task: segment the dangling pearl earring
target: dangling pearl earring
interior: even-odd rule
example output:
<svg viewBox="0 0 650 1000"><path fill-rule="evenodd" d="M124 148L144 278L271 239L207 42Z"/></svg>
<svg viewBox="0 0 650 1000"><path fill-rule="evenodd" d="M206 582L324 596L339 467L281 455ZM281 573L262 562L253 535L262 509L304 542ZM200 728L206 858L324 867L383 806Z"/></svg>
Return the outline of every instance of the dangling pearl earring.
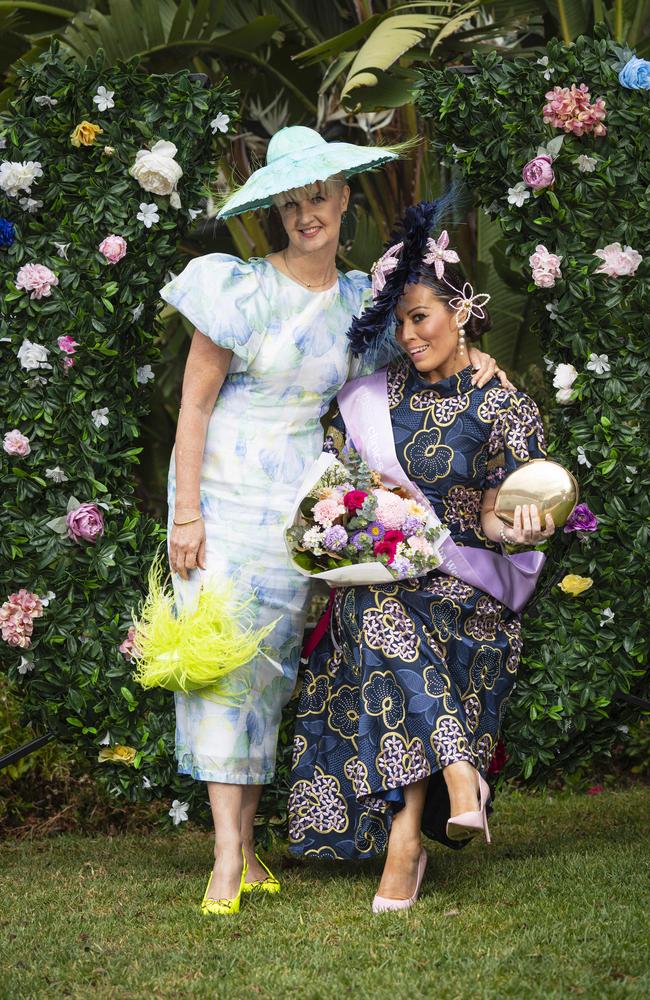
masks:
<svg viewBox="0 0 650 1000"><path fill-rule="evenodd" d="M464 326L460 326L458 329L458 351L459 355L465 355L465 335Z"/></svg>

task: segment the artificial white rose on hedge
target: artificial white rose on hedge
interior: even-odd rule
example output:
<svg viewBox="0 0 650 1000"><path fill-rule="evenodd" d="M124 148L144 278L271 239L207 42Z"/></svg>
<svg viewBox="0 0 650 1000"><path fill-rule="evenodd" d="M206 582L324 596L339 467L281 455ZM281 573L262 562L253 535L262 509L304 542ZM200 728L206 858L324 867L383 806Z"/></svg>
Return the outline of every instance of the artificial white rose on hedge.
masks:
<svg viewBox="0 0 650 1000"><path fill-rule="evenodd" d="M183 170L174 158L178 150L174 143L164 140L159 140L150 149L138 150L135 162L129 169L129 174L135 178L144 190L162 196L168 196L175 192L177 184L183 174Z"/></svg>

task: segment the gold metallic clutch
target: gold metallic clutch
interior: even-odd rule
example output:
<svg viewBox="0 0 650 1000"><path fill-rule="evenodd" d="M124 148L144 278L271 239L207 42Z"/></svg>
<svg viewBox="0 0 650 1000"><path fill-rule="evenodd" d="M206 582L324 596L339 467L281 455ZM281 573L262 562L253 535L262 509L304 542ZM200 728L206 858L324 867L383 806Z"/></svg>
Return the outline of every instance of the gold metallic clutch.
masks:
<svg viewBox="0 0 650 1000"><path fill-rule="evenodd" d="M535 459L521 466L506 477L499 487L495 503L494 512L507 526L513 526L515 506L526 504L535 504L539 510L542 527L544 527L546 513L552 514L556 528L563 526L578 503L579 493L578 483L572 473L554 461L542 459Z"/></svg>

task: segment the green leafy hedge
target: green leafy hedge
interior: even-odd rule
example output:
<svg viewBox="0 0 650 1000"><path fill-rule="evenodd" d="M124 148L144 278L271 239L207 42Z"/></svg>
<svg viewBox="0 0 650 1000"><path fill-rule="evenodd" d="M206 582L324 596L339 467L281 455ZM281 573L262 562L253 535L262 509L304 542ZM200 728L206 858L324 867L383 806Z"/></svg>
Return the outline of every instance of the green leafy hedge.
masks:
<svg viewBox="0 0 650 1000"><path fill-rule="evenodd" d="M218 114L236 115L236 99L227 82L207 90L186 72L152 77L131 64L105 69L101 55L83 67L63 57L55 46L32 65L20 65L18 95L0 120L1 162L39 161L42 170L29 191L0 192L0 237L0 327L2 436L16 429L29 440L30 453L22 456L0 451L3 492L0 508L0 604L20 588L49 599L35 625L28 649L0 643L0 655L14 689L23 696L26 719L74 744L113 793L135 800L161 796L167 810L173 798L203 804L204 787L177 775L173 755L173 704L167 692L145 693L131 680L131 664L119 650L142 592L149 563L165 535L157 523L139 513L134 497L133 472L138 459L138 428L149 406L151 366L156 360L158 291L170 270L181 267L177 245L199 211L224 133L211 127ZM172 208L169 197L148 193L128 171L138 152L160 140L174 142L183 174L177 186L181 207ZM106 528L97 542L74 541L56 530L74 502L99 504ZM59 279L49 295L36 299L16 287L17 271L28 262L46 265ZM97 249L110 233L126 239L127 255L112 265ZM19 351L26 340L50 352L39 356L48 367L24 368ZM90 145L73 146L70 133L84 120L102 127ZM155 206L159 218L148 229L138 217L141 203ZM111 108L92 101L100 86L113 93ZM69 356L57 344L62 336L78 342Z"/></svg>
<svg viewBox="0 0 650 1000"><path fill-rule="evenodd" d="M633 53L619 49L602 30L593 38L582 37L568 45L553 40L539 57L504 59L497 54L475 55L473 75L452 70L424 71L418 101L420 111L437 122L434 153L456 163L490 216L499 220L503 236L494 256L497 269L506 261L534 302L533 333L539 337L548 359L549 382L559 363L574 365L578 372L569 403L554 407L550 417L550 454L577 472L584 500L599 519L598 532L584 537L559 532L553 543L541 595L525 618L524 655L518 685L508 710L505 735L511 759L509 772L542 778L558 766L567 771L605 754L624 738L630 711L616 693L644 690L648 649L650 508L650 256L650 91L623 88L617 74ZM522 181L522 169L545 145L565 132L543 121L544 94L555 86L587 85L593 102L601 96L606 103L606 136L566 134L553 161L554 184L526 197L520 206L508 202L508 191ZM601 262L593 252L616 241L647 255L633 275L614 277L593 273ZM550 289L532 283L529 258L539 243L561 257L562 278ZM557 586L557 572L593 578L593 586L578 597L566 596ZM592 355L606 355L608 370L597 373ZM582 154L596 162L577 161Z"/></svg>

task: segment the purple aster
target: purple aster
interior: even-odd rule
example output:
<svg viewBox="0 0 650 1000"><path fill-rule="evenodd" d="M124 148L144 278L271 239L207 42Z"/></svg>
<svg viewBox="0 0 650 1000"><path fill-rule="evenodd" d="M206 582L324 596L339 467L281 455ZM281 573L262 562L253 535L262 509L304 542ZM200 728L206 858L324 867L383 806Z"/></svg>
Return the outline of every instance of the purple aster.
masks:
<svg viewBox="0 0 650 1000"><path fill-rule="evenodd" d="M362 551L365 547L371 547L373 540L365 529L356 532L351 536L350 541L358 551Z"/></svg>
<svg viewBox="0 0 650 1000"><path fill-rule="evenodd" d="M365 530L372 539L374 541L381 540L385 533L385 529L381 523L374 521L368 524Z"/></svg>
<svg viewBox="0 0 650 1000"><path fill-rule="evenodd" d="M344 548L348 542L348 536L346 531L341 525L335 525L326 529L323 542L326 549L337 552Z"/></svg>
<svg viewBox="0 0 650 1000"><path fill-rule="evenodd" d="M401 530L404 535L407 538L417 534L424 526L423 520L412 515L408 515L402 526Z"/></svg>

